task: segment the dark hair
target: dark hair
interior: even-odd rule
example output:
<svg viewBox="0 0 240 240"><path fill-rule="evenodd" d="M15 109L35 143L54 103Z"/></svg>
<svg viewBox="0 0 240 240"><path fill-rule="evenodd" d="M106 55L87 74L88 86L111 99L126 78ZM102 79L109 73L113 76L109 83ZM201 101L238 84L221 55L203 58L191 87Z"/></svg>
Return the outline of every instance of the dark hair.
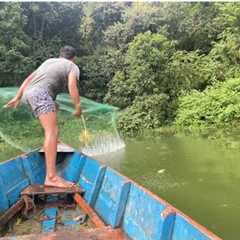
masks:
<svg viewBox="0 0 240 240"><path fill-rule="evenodd" d="M76 50L71 46L65 46L61 48L60 51L60 57L62 57L68 59L68 60L73 59L76 55Z"/></svg>

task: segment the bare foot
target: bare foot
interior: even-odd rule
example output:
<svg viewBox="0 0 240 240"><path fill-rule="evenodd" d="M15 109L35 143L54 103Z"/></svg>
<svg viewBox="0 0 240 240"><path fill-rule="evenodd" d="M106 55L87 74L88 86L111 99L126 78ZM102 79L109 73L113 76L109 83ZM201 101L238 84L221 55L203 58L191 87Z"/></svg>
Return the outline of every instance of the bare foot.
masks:
<svg viewBox="0 0 240 240"><path fill-rule="evenodd" d="M74 183L69 182L58 176L56 176L52 178L46 178L45 181L45 186L49 186L62 188L66 188L73 187L74 185Z"/></svg>
<svg viewBox="0 0 240 240"><path fill-rule="evenodd" d="M77 184L73 183L75 182L68 181L63 178L59 176L56 176L59 180L65 183L66 183L71 187Z"/></svg>

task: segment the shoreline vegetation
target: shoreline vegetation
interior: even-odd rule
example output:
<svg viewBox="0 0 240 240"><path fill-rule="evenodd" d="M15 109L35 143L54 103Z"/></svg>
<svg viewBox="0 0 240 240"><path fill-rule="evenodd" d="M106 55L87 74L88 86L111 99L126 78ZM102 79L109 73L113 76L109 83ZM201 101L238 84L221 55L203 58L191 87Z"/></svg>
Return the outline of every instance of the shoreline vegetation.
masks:
<svg viewBox="0 0 240 240"><path fill-rule="evenodd" d="M226 80L225 82L220 82L208 88L201 92L194 90L189 94L180 96L177 103L179 104L174 121L170 124L156 127L156 132L163 133L178 133L182 132L190 134L201 134L218 132L219 130L227 132L235 131L240 129L239 123L240 117L240 78ZM135 122L131 119L127 122L125 118L132 118L139 113L134 112L134 114L127 115L129 110L120 114L118 125L120 129L122 128L126 135L136 135L144 131L144 129L154 129L155 127L149 126L149 123L143 119ZM155 119L159 119L159 117L154 115Z"/></svg>
<svg viewBox="0 0 240 240"><path fill-rule="evenodd" d="M236 2L232 3L212 3L208 2L190 3L159 3L126 3L122 2L102 3L91 3L11 2L0 2L0 87L11 86L19 86L26 76L48 58L58 56L59 48L66 44L76 47L78 57L76 62L80 68L80 94L98 102L107 103L121 109L117 125L122 134L126 136L144 135L144 132L151 131L162 134L175 134L179 132L207 134L208 131L213 134L212 139L222 128L221 132L235 131L238 126L240 115L240 4ZM26 129L29 133L21 136L26 139L30 134L32 130ZM73 129L69 124L65 125ZM70 140L70 135L66 134Z"/></svg>

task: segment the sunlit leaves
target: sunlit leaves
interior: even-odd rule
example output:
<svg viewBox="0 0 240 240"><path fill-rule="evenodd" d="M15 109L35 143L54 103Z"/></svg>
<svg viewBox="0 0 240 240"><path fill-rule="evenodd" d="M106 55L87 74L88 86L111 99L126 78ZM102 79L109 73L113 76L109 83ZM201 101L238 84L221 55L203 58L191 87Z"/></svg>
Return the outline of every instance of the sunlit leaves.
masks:
<svg viewBox="0 0 240 240"><path fill-rule="evenodd" d="M198 126L207 127L211 126L214 127L223 126L226 124L229 126L234 123L240 120L240 78L235 78L222 83L218 83L215 87L210 88L202 92L194 91L191 94L181 97L180 100L179 108L177 112L176 123L177 126L182 128Z"/></svg>

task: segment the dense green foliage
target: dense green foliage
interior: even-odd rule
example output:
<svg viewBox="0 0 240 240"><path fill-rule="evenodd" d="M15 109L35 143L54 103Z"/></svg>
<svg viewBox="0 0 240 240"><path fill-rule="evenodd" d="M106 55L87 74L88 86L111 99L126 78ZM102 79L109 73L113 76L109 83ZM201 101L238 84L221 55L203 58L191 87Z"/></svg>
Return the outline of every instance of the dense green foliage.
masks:
<svg viewBox="0 0 240 240"><path fill-rule="evenodd" d="M170 41L162 34L156 34L146 33L144 34L139 34L130 44L126 54L125 63L126 67L122 71L118 71L109 85L108 93L105 99L114 105L125 107L129 106L137 96L145 96L157 93L164 93L168 89L167 85L171 83L165 81L164 76L160 74L165 71L169 60L174 51L174 42Z"/></svg>
<svg viewBox="0 0 240 240"><path fill-rule="evenodd" d="M168 118L169 106L168 102L169 98L166 94L155 94L150 96L142 97L136 97L132 105L124 110L121 115L118 122L120 129L124 129L130 135L134 135L138 132L144 131L146 129L152 129L157 128L165 124Z"/></svg>
<svg viewBox="0 0 240 240"><path fill-rule="evenodd" d="M237 78L240 76L239 66L240 58L240 3L234 3L128 3L115 2L107 3L73 3L29 2L9 3L1 2L0 7L0 86L19 85L29 73L40 65L42 61L50 57L57 56L60 47L65 44L73 45L77 49L78 55L77 62L81 71L81 94L101 102L104 101L125 109L119 119L119 126L123 132L137 132L147 128L155 128L176 122L178 126L187 126L196 124L189 114L190 108L194 108L201 119L206 119L207 125L217 125L221 123L237 121L229 117L216 117L210 102L202 109L199 101L213 101L208 95L214 91L221 96L224 87L224 82L232 82L227 79ZM231 95L223 96L231 101ZM194 104L199 104L197 109Z"/></svg>
<svg viewBox="0 0 240 240"><path fill-rule="evenodd" d="M216 84L215 86L207 89L202 92L194 91L190 94L185 96L180 97L179 104L179 109L176 118L176 125L182 128L189 127L199 127L220 126L227 125L237 123L240 119L240 77L235 79L231 79L225 82Z"/></svg>

